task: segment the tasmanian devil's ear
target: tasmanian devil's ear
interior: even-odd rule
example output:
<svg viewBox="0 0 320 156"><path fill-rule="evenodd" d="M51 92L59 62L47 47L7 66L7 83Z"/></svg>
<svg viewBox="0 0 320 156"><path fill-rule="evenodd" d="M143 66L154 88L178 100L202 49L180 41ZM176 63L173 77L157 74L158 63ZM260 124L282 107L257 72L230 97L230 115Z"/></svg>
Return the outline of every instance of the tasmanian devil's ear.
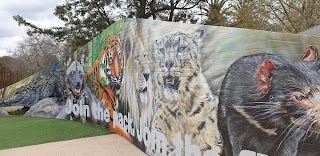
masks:
<svg viewBox="0 0 320 156"><path fill-rule="evenodd" d="M261 92L264 94L266 94L267 93L269 88L271 84L272 79L271 70L275 69L275 66L273 62L269 60L264 60L260 66L259 65L258 70L256 74L256 82L259 87Z"/></svg>
<svg viewBox="0 0 320 156"><path fill-rule="evenodd" d="M304 55L302 56L301 60L311 62L318 60L318 49L314 46L309 46L306 50Z"/></svg>

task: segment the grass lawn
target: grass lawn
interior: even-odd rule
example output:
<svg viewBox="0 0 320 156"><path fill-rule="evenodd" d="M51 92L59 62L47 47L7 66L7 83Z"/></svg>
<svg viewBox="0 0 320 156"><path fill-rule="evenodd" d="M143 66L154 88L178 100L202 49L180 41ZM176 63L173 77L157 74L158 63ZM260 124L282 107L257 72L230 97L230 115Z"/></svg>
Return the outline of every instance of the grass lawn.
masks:
<svg viewBox="0 0 320 156"><path fill-rule="evenodd" d="M22 116L10 116L8 117L0 117L0 150L5 149L25 146L60 141L73 139L86 137L97 136L102 135L111 134L114 133L108 130L100 128L91 124L84 124L78 121L61 120L57 119L45 118L38 118Z"/></svg>

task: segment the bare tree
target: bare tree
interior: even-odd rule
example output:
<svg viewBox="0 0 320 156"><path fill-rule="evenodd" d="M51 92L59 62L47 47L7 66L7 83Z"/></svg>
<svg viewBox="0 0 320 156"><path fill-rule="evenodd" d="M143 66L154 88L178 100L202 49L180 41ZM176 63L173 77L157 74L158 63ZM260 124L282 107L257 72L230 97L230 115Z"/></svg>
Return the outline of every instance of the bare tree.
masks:
<svg viewBox="0 0 320 156"><path fill-rule="evenodd" d="M320 1L318 0L264 0L262 5L261 6L265 7L265 9L270 11L271 18L269 20L273 22L273 25L278 25L279 31L294 33L297 33L312 27L320 24L320 10L318 9L320 6Z"/></svg>
<svg viewBox="0 0 320 156"><path fill-rule="evenodd" d="M25 37L22 41L17 42L17 45L15 49L9 51L13 56L15 63L11 63L10 68L15 71L19 71L23 75L27 76L32 74L45 68L58 61L63 59L67 56L69 52L65 51L66 47L66 44L57 41L48 36L42 35L33 36Z"/></svg>

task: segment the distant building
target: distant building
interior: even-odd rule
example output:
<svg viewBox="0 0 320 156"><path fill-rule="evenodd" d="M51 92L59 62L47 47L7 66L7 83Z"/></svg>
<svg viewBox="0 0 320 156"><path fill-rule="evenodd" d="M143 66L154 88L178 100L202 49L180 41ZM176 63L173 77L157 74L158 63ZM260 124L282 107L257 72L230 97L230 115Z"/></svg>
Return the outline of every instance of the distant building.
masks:
<svg viewBox="0 0 320 156"><path fill-rule="evenodd" d="M299 33L297 34L305 35L316 36L320 36L320 25L313 27Z"/></svg>

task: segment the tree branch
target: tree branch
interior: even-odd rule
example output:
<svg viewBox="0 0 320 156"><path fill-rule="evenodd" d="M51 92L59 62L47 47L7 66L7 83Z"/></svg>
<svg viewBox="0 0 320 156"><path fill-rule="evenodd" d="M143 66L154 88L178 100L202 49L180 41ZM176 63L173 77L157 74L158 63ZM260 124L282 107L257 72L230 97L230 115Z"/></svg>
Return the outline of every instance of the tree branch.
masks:
<svg viewBox="0 0 320 156"><path fill-rule="evenodd" d="M283 9L287 19L288 19L289 22L293 29L294 33L297 33L297 30L291 19L289 14L287 10L284 5L282 0L279 0L281 7L282 5L282 9Z"/></svg>

